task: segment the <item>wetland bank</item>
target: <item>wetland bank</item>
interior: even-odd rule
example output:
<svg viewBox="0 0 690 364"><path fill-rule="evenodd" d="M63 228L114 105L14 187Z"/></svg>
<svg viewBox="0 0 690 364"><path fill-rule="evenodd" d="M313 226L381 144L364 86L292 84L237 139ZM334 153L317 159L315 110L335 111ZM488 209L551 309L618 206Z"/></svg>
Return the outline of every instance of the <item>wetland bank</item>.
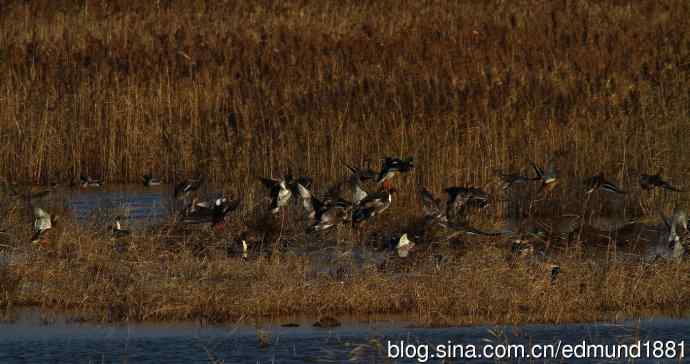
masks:
<svg viewBox="0 0 690 364"><path fill-rule="evenodd" d="M526 260L511 253L513 238L462 236L445 241L442 233L423 231L410 258L361 259L358 249L384 254L390 238L425 225L418 191L421 185L438 194L448 186L478 186L496 198L471 221L485 229L498 229L510 213L495 171L529 173L529 160L541 164L557 154L560 185L527 210L535 216L624 216L659 225L658 211L688 206L687 194L638 188L639 174L660 172L676 185L687 189L690 99L690 10L687 1L592 2L580 1L531 1L467 3L450 1L376 2L160 2L132 5L128 2L34 2L9 3L0 15L0 170L4 183L0 228L4 233L0 286L0 303L7 313L22 305L67 311L79 319L102 321L208 320L221 323L243 317L393 313L411 314L427 325L495 323L555 323L644 316L653 311L682 317L690 301L690 262L648 262L627 258L635 249L617 235L581 230L565 239L537 239L537 251L548 251L547 259ZM101 176L108 183L139 183L146 173L163 178L162 201L179 181L201 173L212 190L241 200L221 231L203 226L179 230L172 217L134 228L123 252L109 234L111 212L80 216L59 197L48 197L53 214L61 215L49 245L32 245L30 197L32 186L58 183L60 191L81 175ZM347 174L343 161L360 167L387 156L414 156L414 170L393 180L398 191L389 209L359 229L345 226L324 234L307 234L302 211L292 204L271 221L271 238L262 242L271 252L244 259L236 251L240 233L256 227L254 214L269 207L258 177L282 177L290 171L311 176L318 192ZM602 171L628 193L616 201L599 192L584 199L580 181ZM556 280L547 264L557 264L560 269Z"/></svg>

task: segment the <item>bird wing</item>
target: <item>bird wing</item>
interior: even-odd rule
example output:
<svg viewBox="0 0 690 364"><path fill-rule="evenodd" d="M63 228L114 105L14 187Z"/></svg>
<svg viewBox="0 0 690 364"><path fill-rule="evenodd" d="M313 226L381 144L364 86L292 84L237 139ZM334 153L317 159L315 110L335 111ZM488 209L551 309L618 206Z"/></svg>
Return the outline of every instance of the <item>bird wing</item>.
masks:
<svg viewBox="0 0 690 364"><path fill-rule="evenodd" d="M434 198L433 194L425 188L421 188L420 195L422 199L422 203L423 209L425 216L430 217L437 218L443 216L443 213L440 207L440 202Z"/></svg>
<svg viewBox="0 0 690 364"><path fill-rule="evenodd" d="M303 206L310 217L314 218L313 217L317 209L317 205L320 205L320 201L317 200L306 187L299 183L297 183L297 187L299 194L302 199Z"/></svg>
<svg viewBox="0 0 690 364"><path fill-rule="evenodd" d="M539 179L543 179L544 177L544 173L543 169L538 166L533 162L529 161L531 162L529 162L536 174Z"/></svg>

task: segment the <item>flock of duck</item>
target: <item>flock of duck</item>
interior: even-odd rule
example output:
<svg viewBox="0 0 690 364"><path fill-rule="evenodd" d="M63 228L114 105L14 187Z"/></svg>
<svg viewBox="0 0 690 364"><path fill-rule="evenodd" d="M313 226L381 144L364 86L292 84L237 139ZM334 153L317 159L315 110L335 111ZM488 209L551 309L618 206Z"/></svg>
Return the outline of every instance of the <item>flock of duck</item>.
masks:
<svg viewBox="0 0 690 364"><path fill-rule="evenodd" d="M340 225L350 224L357 226L385 212L391 206L396 189L391 182L397 175L404 174L414 169L413 158L385 157L382 161L381 168L378 172L368 168L359 168L345 164L349 171L349 176L319 196L312 191L312 179L305 176L295 178L289 173L281 178L258 178L269 192L271 202L265 212L268 216L277 214L289 205L292 198L299 199L310 224L306 232L313 233L331 229ZM444 201L435 197L429 190L420 186L419 191L426 224L452 230L454 234L483 235L508 235L516 238L512 248L520 250L527 238L545 233L538 227L525 228L516 223L503 230L495 231L484 231L471 226L468 217L473 210L480 210L490 204L491 196L479 187L449 187L444 190L448 198ZM217 196L209 200L200 200L198 191L205 181L202 176L181 182L175 186L174 197L181 202L177 221L182 224L209 224L217 229L222 229L228 214L239 207L239 200L231 200L223 196ZM688 220L686 211L677 208L669 219L659 210L663 224L657 231L656 238L647 245L645 259L652 260L659 258L678 260L686 255L686 245ZM560 179L554 167L553 160L549 160L544 168L530 162L534 176L517 173L498 173L504 191L510 191L518 185L537 185L539 193L546 197L559 185ZM33 242L45 242L46 233L54 226L56 218L50 215L44 207L33 204ZM605 178L603 172L583 180L583 192L588 195L598 191L619 195L629 194ZM642 190L662 189L674 192L685 192L672 185L659 174L643 174L638 178ZM406 233L398 239L396 250L401 257L405 257L415 246ZM83 176L76 183L82 188L99 187L104 183L100 180ZM117 217L111 231L114 237L121 237L129 234ZM161 180L145 174L143 184L148 187L161 185ZM349 187L352 196L349 200L342 197L344 187ZM248 243L242 238L245 257ZM365 183L370 184L371 193L364 188Z"/></svg>

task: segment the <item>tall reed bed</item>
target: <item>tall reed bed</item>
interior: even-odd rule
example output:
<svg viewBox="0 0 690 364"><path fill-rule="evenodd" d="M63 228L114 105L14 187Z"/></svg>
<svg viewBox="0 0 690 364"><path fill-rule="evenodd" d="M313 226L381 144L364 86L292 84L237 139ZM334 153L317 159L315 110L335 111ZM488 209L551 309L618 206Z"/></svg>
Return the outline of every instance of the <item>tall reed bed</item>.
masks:
<svg viewBox="0 0 690 364"><path fill-rule="evenodd" d="M419 183L437 190L447 184L487 185L493 181L495 169L520 169L529 160L543 161L548 153L560 155L559 169L564 176L579 177L602 170L626 186L637 182L635 173L661 171L681 184L687 176L690 109L690 3L680 0L609 1L488 1L484 2L432 1L256 1L226 2L200 0L175 2L73 1L4 2L0 14L0 174L12 181L39 183L66 181L81 174L100 175L110 182L132 182L149 172L169 180L199 172L237 192L247 193L258 187L255 176L284 174L288 169L312 175L320 185L345 174L341 161L356 163L389 155L415 156L417 168L413 176L399 181L403 191L412 192ZM403 194L403 206L414 200L413 193Z"/></svg>

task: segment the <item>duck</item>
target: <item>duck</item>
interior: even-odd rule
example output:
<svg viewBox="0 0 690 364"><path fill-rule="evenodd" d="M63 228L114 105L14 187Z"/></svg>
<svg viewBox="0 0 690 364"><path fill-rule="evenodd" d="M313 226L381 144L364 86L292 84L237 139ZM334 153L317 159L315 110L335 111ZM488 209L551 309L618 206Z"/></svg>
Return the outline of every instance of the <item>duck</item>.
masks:
<svg viewBox="0 0 690 364"><path fill-rule="evenodd" d="M311 232L320 231L329 229L349 220L352 208L352 204L342 199L331 199L324 201L320 200L313 195L309 189L299 183L297 183L300 196L303 201L303 205L310 219L314 221L313 225L307 230Z"/></svg>
<svg viewBox="0 0 690 364"><path fill-rule="evenodd" d="M80 175L80 187L82 188L97 187L102 187L103 183L103 179L96 179L89 176Z"/></svg>
<svg viewBox="0 0 690 364"><path fill-rule="evenodd" d="M121 218L117 215L114 220L114 223L112 227L112 234L113 238L120 238L125 237L130 235L130 231L127 229L122 228L121 222Z"/></svg>
<svg viewBox="0 0 690 364"><path fill-rule="evenodd" d="M434 197L432 193L424 187L422 187L418 190L421 198L424 216L427 223L437 223L444 224L448 222L446 214L441 207L441 200Z"/></svg>
<svg viewBox="0 0 690 364"><path fill-rule="evenodd" d="M396 246L396 250L399 257L406 258L415 247L416 244L408 238L408 234L404 232L400 237Z"/></svg>
<svg viewBox="0 0 690 364"><path fill-rule="evenodd" d="M351 219L352 205L342 201L338 201L333 204L327 205L318 212L315 216L315 223L310 227L309 231L313 232L326 230L339 225L348 221Z"/></svg>
<svg viewBox="0 0 690 364"><path fill-rule="evenodd" d="M271 198L270 212L274 214L278 213L281 207L287 206L287 205L293 194L292 189L288 186L292 183L291 178L289 175L281 179L268 178L260 177L259 179L270 192Z"/></svg>
<svg viewBox="0 0 690 364"><path fill-rule="evenodd" d="M413 157L409 157L401 159L392 157L385 157L382 161L383 163L381 171L379 173L377 180L377 184L381 184L388 181L397 175L403 173L411 171L414 167L413 161Z"/></svg>
<svg viewBox="0 0 690 364"><path fill-rule="evenodd" d="M479 188L471 187L449 187L443 190L448 196L447 206L451 208L460 209L467 205L475 207L483 208L489 205L489 194Z"/></svg>
<svg viewBox="0 0 690 364"><path fill-rule="evenodd" d="M448 194L448 199L446 205L446 217L450 220L455 221L462 220L466 217L464 216L467 207L476 207L481 209L489 205L489 195L484 191L478 188L472 187L450 187L443 190Z"/></svg>
<svg viewBox="0 0 690 364"><path fill-rule="evenodd" d="M303 201L303 206L307 214L308 218L313 220L316 219L316 216L321 210L324 206L323 202L314 196L308 188L297 182L298 193Z"/></svg>
<svg viewBox="0 0 690 364"><path fill-rule="evenodd" d="M389 189L385 189L381 191L367 195L355 208L352 215L353 224L358 224L375 216L380 214L384 211L389 208L392 202L392 195L397 192L397 189L393 188Z"/></svg>
<svg viewBox="0 0 690 364"><path fill-rule="evenodd" d="M344 162L343 163L348 169L351 173L351 177L357 177L358 180L363 182L377 178L378 173L374 171L368 167L366 169L354 167Z"/></svg>
<svg viewBox="0 0 690 364"><path fill-rule="evenodd" d="M639 180L640 187L644 190L650 190L656 188L660 188L675 192L686 192L673 186L669 182L664 180L659 173L653 175L645 174L641 174Z"/></svg>
<svg viewBox="0 0 690 364"><path fill-rule="evenodd" d="M530 177L517 173L508 173L496 172L498 176L501 181L501 188L504 190L510 190L514 185L528 183L528 182L541 179L539 176L534 177Z"/></svg>
<svg viewBox="0 0 690 364"><path fill-rule="evenodd" d="M145 187L149 187L160 186L162 181L158 178L153 177L150 175L145 175L141 178L143 179L143 184Z"/></svg>
<svg viewBox="0 0 690 364"><path fill-rule="evenodd" d="M175 198L180 199L188 197L191 193L198 190L202 186L205 181L205 177L202 175L196 178L188 179L184 180L176 185L174 190L174 194Z"/></svg>
<svg viewBox="0 0 690 364"><path fill-rule="evenodd" d="M197 202L199 201L194 200L191 206L183 214L181 222L185 224L197 224L210 223L215 229L222 230L226 215L231 212L237 209L239 205L239 200L229 200L224 197L219 197L209 201Z"/></svg>
<svg viewBox="0 0 690 364"><path fill-rule="evenodd" d="M31 243L44 243L44 236L49 230L53 228L55 220L52 216L43 209L39 207L33 207L34 222L33 223L33 235L31 239Z"/></svg>
<svg viewBox="0 0 690 364"><path fill-rule="evenodd" d="M538 177L534 180L541 180L542 182L540 190L544 192L544 193L548 193L554 189L558 185L559 181L558 176L555 169L554 162L554 158L549 158L544 169L543 169L531 161L530 164Z"/></svg>
<svg viewBox="0 0 690 364"><path fill-rule="evenodd" d="M652 262L658 258L662 258L666 260L670 260L677 261L681 260L686 253L686 249L683 243L687 239L688 227L688 216L686 210L679 208L675 208L673 214L670 220L660 212L661 217L663 224L662 231L658 234L657 241L652 243L648 248L645 257L645 261ZM685 235L682 238L679 234L681 227Z"/></svg>
<svg viewBox="0 0 690 364"><path fill-rule="evenodd" d="M352 203L357 206L369 195L361 186L361 180L358 175L353 175L350 181L352 193Z"/></svg>
<svg viewBox="0 0 690 364"><path fill-rule="evenodd" d="M595 191L600 190L617 194L626 194L626 192L620 189L614 184L606 179L603 172L588 178L583 181L585 188L585 194L590 194Z"/></svg>
<svg viewBox="0 0 690 364"><path fill-rule="evenodd" d="M454 230L449 239L459 234L491 236L495 236L503 234L503 232L490 232L481 230L473 227L464 222L450 222L448 216L448 210L444 211L441 207L441 200L434 198L433 194L425 188L421 187L420 191L425 217L427 223L433 223L447 229ZM488 197L488 194L483 193L480 189L472 188L464 191L471 195L475 195L481 198Z"/></svg>

